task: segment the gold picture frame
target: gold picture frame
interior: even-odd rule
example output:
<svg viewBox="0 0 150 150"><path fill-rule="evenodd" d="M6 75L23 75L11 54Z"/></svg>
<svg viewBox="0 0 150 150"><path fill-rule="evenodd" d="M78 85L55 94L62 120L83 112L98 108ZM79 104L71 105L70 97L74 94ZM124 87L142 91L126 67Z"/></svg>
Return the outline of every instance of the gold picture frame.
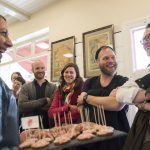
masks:
<svg viewBox="0 0 150 150"><path fill-rule="evenodd" d="M109 25L107 26L90 31L83 33L83 53L84 73L84 77L87 78L95 76L100 74L100 71L98 65L96 63L95 58L95 54L97 49L104 45L108 45L114 48L114 27L113 25Z"/></svg>
<svg viewBox="0 0 150 150"><path fill-rule="evenodd" d="M51 43L51 81L56 82L59 80L60 75L62 68L63 70L64 65L70 62L74 62L75 64L75 36L73 36L60 40L56 41Z"/></svg>

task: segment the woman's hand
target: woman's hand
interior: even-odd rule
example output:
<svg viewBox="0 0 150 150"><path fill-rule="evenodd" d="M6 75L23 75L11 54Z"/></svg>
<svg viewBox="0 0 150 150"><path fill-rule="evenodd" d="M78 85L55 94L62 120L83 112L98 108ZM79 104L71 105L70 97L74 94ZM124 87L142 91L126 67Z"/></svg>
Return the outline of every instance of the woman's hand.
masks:
<svg viewBox="0 0 150 150"><path fill-rule="evenodd" d="M69 109L70 107L71 112L75 112L78 111L78 107L75 105L69 105Z"/></svg>

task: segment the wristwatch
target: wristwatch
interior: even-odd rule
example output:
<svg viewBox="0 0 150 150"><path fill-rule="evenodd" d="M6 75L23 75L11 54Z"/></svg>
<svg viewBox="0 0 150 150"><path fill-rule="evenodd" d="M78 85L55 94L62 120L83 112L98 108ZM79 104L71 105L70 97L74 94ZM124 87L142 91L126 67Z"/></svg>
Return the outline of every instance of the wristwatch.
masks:
<svg viewBox="0 0 150 150"><path fill-rule="evenodd" d="M83 96L83 104L85 105L89 104L87 102L88 94L87 94Z"/></svg>

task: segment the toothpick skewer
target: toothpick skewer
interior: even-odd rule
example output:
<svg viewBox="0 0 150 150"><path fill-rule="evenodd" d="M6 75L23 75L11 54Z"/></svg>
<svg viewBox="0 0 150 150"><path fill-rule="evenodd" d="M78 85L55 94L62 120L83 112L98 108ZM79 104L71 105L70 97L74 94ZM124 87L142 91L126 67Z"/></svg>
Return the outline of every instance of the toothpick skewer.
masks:
<svg viewBox="0 0 150 150"><path fill-rule="evenodd" d="M79 107L79 110L82 123L84 122L83 113L83 107Z"/></svg>
<svg viewBox="0 0 150 150"><path fill-rule="evenodd" d="M25 129L25 133L26 141L28 139L27 130L28 129Z"/></svg>
<svg viewBox="0 0 150 150"><path fill-rule="evenodd" d="M96 115L95 106L93 106L94 115L96 124L98 124Z"/></svg>
<svg viewBox="0 0 150 150"><path fill-rule="evenodd" d="M104 120L104 125L106 125L106 119L105 115L104 108L105 107L101 106L102 110L102 112Z"/></svg>
<svg viewBox="0 0 150 150"><path fill-rule="evenodd" d="M88 117L87 108L85 108L85 114L86 122L88 122Z"/></svg>
<svg viewBox="0 0 150 150"><path fill-rule="evenodd" d="M45 136L44 131L43 128L44 130L43 121L42 123L42 118L43 117L39 116L40 120L40 122L43 134ZM41 138L42 138L42 137L41 136ZM43 138L44 138L44 137L43 136Z"/></svg>
<svg viewBox="0 0 150 150"><path fill-rule="evenodd" d="M70 120L71 124L73 124L72 118L71 111L69 112Z"/></svg>
<svg viewBox="0 0 150 150"><path fill-rule="evenodd" d="M67 125L67 122L65 110L64 113L65 125Z"/></svg>
<svg viewBox="0 0 150 150"><path fill-rule="evenodd" d="M60 113L59 112L57 113L58 117L58 131L61 136L61 129L62 131L60 118Z"/></svg>
<svg viewBox="0 0 150 150"><path fill-rule="evenodd" d="M100 115L99 110L99 106L97 106L97 110L98 118L98 124L100 124Z"/></svg>
<svg viewBox="0 0 150 150"><path fill-rule="evenodd" d="M61 126L60 115L59 111L57 115L58 115L58 125Z"/></svg>
<svg viewBox="0 0 150 150"><path fill-rule="evenodd" d="M90 119L89 108L87 108L87 112L88 122L90 122Z"/></svg>
<svg viewBox="0 0 150 150"><path fill-rule="evenodd" d="M44 129L43 122L42 123L42 118L43 117L39 116L40 120L41 128Z"/></svg>
<svg viewBox="0 0 150 150"><path fill-rule="evenodd" d="M68 117L67 121L68 119L68 124L71 124L69 112L67 114L67 119Z"/></svg>
<svg viewBox="0 0 150 150"><path fill-rule="evenodd" d="M57 114L53 114L54 122L55 124L55 128L57 126L56 115Z"/></svg>
<svg viewBox="0 0 150 150"><path fill-rule="evenodd" d="M101 106L99 106L100 115L102 123L103 126L104 124L104 122L102 113Z"/></svg>

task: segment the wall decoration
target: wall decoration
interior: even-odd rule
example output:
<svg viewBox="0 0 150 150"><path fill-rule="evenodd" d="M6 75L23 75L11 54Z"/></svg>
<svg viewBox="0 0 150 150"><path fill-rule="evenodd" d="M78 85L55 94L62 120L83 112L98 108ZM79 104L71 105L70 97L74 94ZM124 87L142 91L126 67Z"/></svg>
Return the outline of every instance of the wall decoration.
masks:
<svg viewBox="0 0 150 150"><path fill-rule="evenodd" d="M83 51L84 69L84 74L85 78L86 78L98 75L100 74L99 68L97 64L96 63L95 58L95 54L97 49L104 45L108 45L114 48L114 37L113 32L114 34L114 29L113 25L110 25L100 28L87 32L83 33Z"/></svg>
<svg viewBox="0 0 150 150"><path fill-rule="evenodd" d="M61 71L65 64L69 63L70 62L75 62L75 37L73 36L71 37L70 37L57 41L51 43L51 81L55 81L54 82L59 80L60 75Z"/></svg>

